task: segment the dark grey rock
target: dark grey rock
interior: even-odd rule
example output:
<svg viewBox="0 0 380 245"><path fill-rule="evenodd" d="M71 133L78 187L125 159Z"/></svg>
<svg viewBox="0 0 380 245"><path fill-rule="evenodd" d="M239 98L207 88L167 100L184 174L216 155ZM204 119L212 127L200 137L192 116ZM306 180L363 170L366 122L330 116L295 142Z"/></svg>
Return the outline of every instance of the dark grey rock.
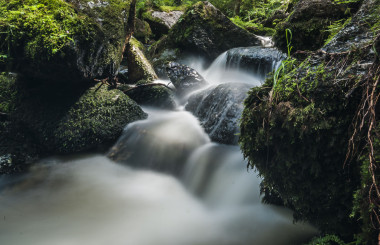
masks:
<svg viewBox="0 0 380 245"><path fill-rule="evenodd" d="M251 86L243 83L227 83L225 84L221 84L215 87L212 87L190 96L188 103L185 108L196 116L200 121L205 130L213 141L226 144L237 144L239 131L239 121L244 108L243 103Z"/></svg>
<svg viewBox="0 0 380 245"><path fill-rule="evenodd" d="M172 27L179 19L183 14L183 12L182 11L178 11L164 12L150 10L144 13L143 12L143 16L144 20L148 22L154 35L156 39L158 39L169 32L169 31Z"/></svg>
<svg viewBox="0 0 380 245"><path fill-rule="evenodd" d="M155 85L149 84L142 84L138 85L132 89L128 90L124 93L139 104L143 105L155 107L163 109L174 110L177 106L175 99L174 93L171 89L159 84Z"/></svg>
<svg viewBox="0 0 380 245"><path fill-rule="evenodd" d="M156 57L164 50L169 48L173 49L178 48L184 53L188 52L194 55L199 55L205 58L209 61L213 60L226 50L236 47L261 45L261 40L255 35L237 26L227 17L223 13L208 2L198 2L187 10L170 30L167 37L165 37L152 46L154 46L150 51L151 57Z"/></svg>
<svg viewBox="0 0 380 245"><path fill-rule="evenodd" d="M188 66L179 64L179 63L174 62L170 62L167 66L166 68L166 72L171 81L176 88L179 94L182 94L190 92L196 89L198 89L206 85L207 85L207 81L194 69Z"/></svg>

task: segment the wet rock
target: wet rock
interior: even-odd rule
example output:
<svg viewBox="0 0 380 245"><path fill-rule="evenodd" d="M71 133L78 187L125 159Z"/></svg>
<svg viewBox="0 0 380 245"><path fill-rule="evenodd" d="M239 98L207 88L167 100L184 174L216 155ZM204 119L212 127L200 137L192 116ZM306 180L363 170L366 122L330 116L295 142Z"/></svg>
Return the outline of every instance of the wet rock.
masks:
<svg viewBox="0 0 380 245"><path fill-rule="evenodd" d="M177 90L178 93L181 94L187 93L200 88L206 85L207 85L207 81L194 69L188 66L179 64L179 63L174 62L170 62L167 66L166 68L166 72L171 81Z"/></svg>
<svg viewBox="0 0 380 245"><path fill-rule="evenodd" d="M212 87L190 96L188 103L185 108L196 116L200 121L205 130L209 135L210 138L214 141L225 144L237 144L239 131L239 121L244 108L243 103L244 99L247 97L247 93L251 87L251 85L240 83L227 83Z"/></svg>
<svg viewBox="0 0 380 245"><path fill-rule="evenodd" d="M376 32L371 31L371 26L373 26L379 21L379 17L369 16L367 15L375 5L376 0L372 0L370 1L365 1L358 12L354 15L350 22L345 25L332 39L329 43L325 45L322 49L327 52L336 52L336 53L349 51L353 47L359 47L364 45L372 40Z"/></svg>
<svg viewBox="0 0 380 245"><path fill-rule="evenodd" d="M241 48L235 48L227 51L226 64L227 68L236 68L258 76L262 81L268 73L276 69L280 64L282 60L286 58L286 55L275 48L265 48L258 46L253 47Z"/></svg>
<svg viewBox="0 0 380 245"><path fill-rule="evenodd" d="M140 80L145 80L152 81L158 78L152 66L149 61L145 56L143 51L144 49L143 45L134 38L132 37L127 47L127 63L129 72L128 75L128 79L130 83L134 83Z"/></svg>
<svg viewBox="0 0 380 245"><path fill-rule="evenodd" d="M183 14L183 12L181 11L175 11L165 12L149 10L149 11L143 13L143 17L149 24L154 34L156 39L158 39L161 37L165 34L167 34L172 27L179 19Z"/></svg>
<svg viewBox="0 0 380 245"><path fill-rule="evenodd" d="M125 90L125 94L138 103L138 104L143 105L150 106L162 109L166 109L171 110L175 109L177 105L176 105L174 92L170 89L160 84L155 85L144 80L138 82L135 87L131 88Z"/></svg>

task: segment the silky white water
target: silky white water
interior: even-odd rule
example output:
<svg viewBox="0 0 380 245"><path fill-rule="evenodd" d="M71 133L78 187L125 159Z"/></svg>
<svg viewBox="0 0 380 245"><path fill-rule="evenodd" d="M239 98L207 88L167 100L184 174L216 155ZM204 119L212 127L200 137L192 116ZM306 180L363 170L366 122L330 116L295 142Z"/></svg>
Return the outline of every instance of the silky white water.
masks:
<svg viewBox="0 0 380 245"><path fill-rule="evenodd" d="M230 146L212 143L203 130L197 119L188 112L180 111L167 111L145 108L149 115L148 119L127 125L120 139L110 150L108 157L103 155L82 155L63 158L53 157L42 161L27 174L16 180L0 182L0 245L202 245L269 245L296 244L306 240L318 232L311 225L301 223L293 224L292 212L288 209L262 204L259 189L260 180L254 171L247 171L246 165L238 146Z"/></svg>

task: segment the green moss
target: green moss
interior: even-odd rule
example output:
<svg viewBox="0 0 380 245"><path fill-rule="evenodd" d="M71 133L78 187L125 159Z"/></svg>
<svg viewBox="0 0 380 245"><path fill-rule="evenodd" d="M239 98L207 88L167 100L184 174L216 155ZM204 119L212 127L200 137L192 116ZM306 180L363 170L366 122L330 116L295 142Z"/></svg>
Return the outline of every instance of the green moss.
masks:
<svg viewBox="0 0 380 245"><path fill-rule="evenodd" d="M73 152L82 151L111 141L117 139L126 124L137 120L145 118L144 112L130 99L118 90L110 90L104 85L100 83L87 90L79 99L68 111L62 119L57 124L53 135L55 143L59 152Z"/></svg>
<svg viewBox="0 0 380 245"><path fill-rule="evenodd" d="M138 19L136 19L136 27L135 31L133 35L140 41L146 44L150 42L153 35L152 31L148 23L145 21Z"/></svg>
<svg viewBox="0 0 380 245"><path fill-rule="evenodd" d="M5 113L7 114L12 112L14 109L15 100L17 96L17 90L14 85L16 77L8 74L0 74L0 112Z"/></svg>
<svg viewBox="0 0 380 245"><path fill-rule="evenodd" d="M179 20L168 33L167 41L170 46L166 46L166 48L179 48L184 51L189 51L193 53L197 53L208 59L214 59L221 53L233 47L241 46L258 45L259 42L253 34L237 26L217 9L209 3L205 2L198 2L186 10Z"/></svg>
<svg viewBox="0 0 380 245"><path fill-rule="evenodd" d="M144 54L144 48L142 44L137 40L133 38L132 38L129 43L127 47L127 57L128 67L130 71L134 71L129 74L129 80L133 83L143 79L151 81L152 81L158 78L152 66Z"/></svg>
<svg viewBox="0 0 380 245"><path fill-rule="evenodd" d="M65 84L60 85L38 84L29 84L19 80L17 85L20 92L17 99L16 110L11 116L16 123L23 123L25 131L31 132L37 143L43 148L45 153L49 152L62 153L70 153L88 150L107 144L118 138L125 125L133 121L145 118L147 116L136 103L118 90L111 90L105 85L100 83L90 87L82 85L74 88Z"/></svg>
<svg viewBox="0 0 380 245"><path fill-rule="evenodd" d="M241 123L241 133L240 142L243 153L248 159L251 165L257 168L264 179L262 186L264 193L271 194L275 193L283 202L287 206L293 209L295 219L307 220L311 222L324 232L337 233L347 239L358 230L358 223L349 216L353 200L352 196L359 183L358 164L354 159L350 165L344 166L350 134L348 130L359 102L358 91L348 99L347 95L360 79L360 75L355 75L352 64L356 64L358 55L364 55L360 52L339 58L335 62L339 63L340 58L347 61L339 78L336 77L335 66L321 59L312 56L301 62L292 62L279 74L275 84L274 76L267 80L262 87L252 89L246 101ZM264 200L272 200L272 196L265 196Z"/></svg>
<svg viewBox="0 0 380 245"><path fill-rule="evenodd" d="M159 9L164 12L179 11L185 11L187 7L188 6L182 5L180 6L160 6Z"/></svg>
<svg viewBox="0 0 380 245"><path fill-rule="evenodd" d="M13 0L0 3L0 58L3 62L3 67L24 73L29 76L41 79L62 80L83 80L101 76L114 75L121 60L126 31L126 16L128 12L130 1L116 0L109 0L96 4L88 0L51 0Z"/></svg>
<svg viewBox="0 0 380 245"><path fill-rule="evenodd" d="M283 21L277 24L275 29L274 40L279 47L284 51L286 51L287 43L285 35L286 35L285 30L288 29L292 31L292 44L294 48L294 51L299 50L316 50L320 48L325 44L327 39L332 38L333 34L338 32L341 26L336 24L338 20L343 24L351 15L348 5L341 5L337 3L328 1L323 1L319 3L310 1L300 1L295 7L292 13Z"/></svg>
<svg viewBox="0 0 380 245"><path fill-rule="evenodd" d="M321 47L325 41L328 37L328 33L324 31L331 23L329 19L321 18L310 18L310 19L303 21L291 23L292 22L282 22L277 25L275 34L274 38L278 46L284 51L286 51L286 45L285 30L289 29L293 32L292 45L295 50L315 50Z"/></svg>
<svg viewBox="0 0 380 245"><path fill-rule="evenodd" d="M0 1L0 34L1 32L0 50L3 54L12 55L14 49L21 48L22 45L26 55L36 59L36 53L39 57L44 56L49 57L55 54L66 45L73 40L73 36L78 31L76 27L80 24L80 20L75 12L68 3L60 0L53 0L49 1L45 0L23 0ZM4 46L4 42L8 44Z"/></svg>

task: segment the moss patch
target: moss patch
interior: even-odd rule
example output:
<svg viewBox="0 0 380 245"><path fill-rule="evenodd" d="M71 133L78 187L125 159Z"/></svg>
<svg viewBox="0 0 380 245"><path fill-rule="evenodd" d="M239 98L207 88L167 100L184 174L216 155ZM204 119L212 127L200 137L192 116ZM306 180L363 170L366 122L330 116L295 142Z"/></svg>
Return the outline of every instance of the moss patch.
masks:
<svg viewBox="0 0 380 245"><path fill-rule="evenodd" d="M109 90L106 85L97 84L88 89L87 86L83 87L78 87L73 91L71 86L60 86L48 87L44 84L37 87L32 87L20 82L18 89L25 92L19 100L16 111L14 114L15 121L25 124L26 129L31 131L39 144L44 147L44 152L69 153L78 152L92 149L117 139L125 125L133 121L145 118L147 116L136 103L118 90Z"/></svg>
<svg viewBox="0 0 380 245"><path fill-rule="evenodd" d="M87 0L55 0L51 1L43 0L12 0L1 3L0 20L0 53L3 58L3 68L18 70L31 77L54 81L60 81L83 80L112 75L116 72L121 60L121 54L126 32L126 19L130 1L114 0L109 0L95 3Z"/></svg>
<svg viewBox="0 0 380 245"><path fill-rule="evenodd" d="M274 38L275 44L285 52L287 48L286 34L285 32L288 28L292 34L292 38L291 42L295 52L295 50L316 50L322 47L326 40L329 36L328 27L332 25L334 21L341 20L343 21L350 17L354 10L350 11L350 4L341 4L333 2L329 0L314 0L310 1L302 0L295 5L294 10L289 16L288 18L276 25L276 31Z"/></svg>
<svg viewBox="0 0 380 245"><path fill-rule="evenodd" d="M363 190L360 184L361 161L357 157L364 153L359 150L349 163L344 164L352 131L351 125L361 102L364 85L368 80L379 77L372 72L378 67L378 58L371 50L377 39L372 38L369 42L359 43L359 47L351 47L348 52L336 53L314 52L302 62L290 59L285 62L282 69L273 74L262 87L254 88L250 91L242 117L240 142L243 153L248 159L251 166L255 166L263 177L262 190L265 194L264 201L278 203L281 199L283 204L295 210L295 218L312 222L325 234L338 234L346 240L354 240L353 234L358 233L363 224L350 214L354 206L353 202L355 190ZM359 148L366 143L359 135L354 144ZM368 29L361 29L363 33L351 33L351 37L356 35L373 36L368 34ZM370 238L358 244L375 244ZM375 1L368 1L370 11ZM350 28L351 32L358 29ZM370 73L372 77L366 77ZM340 33L347 29L343 28Z"/></svg>

